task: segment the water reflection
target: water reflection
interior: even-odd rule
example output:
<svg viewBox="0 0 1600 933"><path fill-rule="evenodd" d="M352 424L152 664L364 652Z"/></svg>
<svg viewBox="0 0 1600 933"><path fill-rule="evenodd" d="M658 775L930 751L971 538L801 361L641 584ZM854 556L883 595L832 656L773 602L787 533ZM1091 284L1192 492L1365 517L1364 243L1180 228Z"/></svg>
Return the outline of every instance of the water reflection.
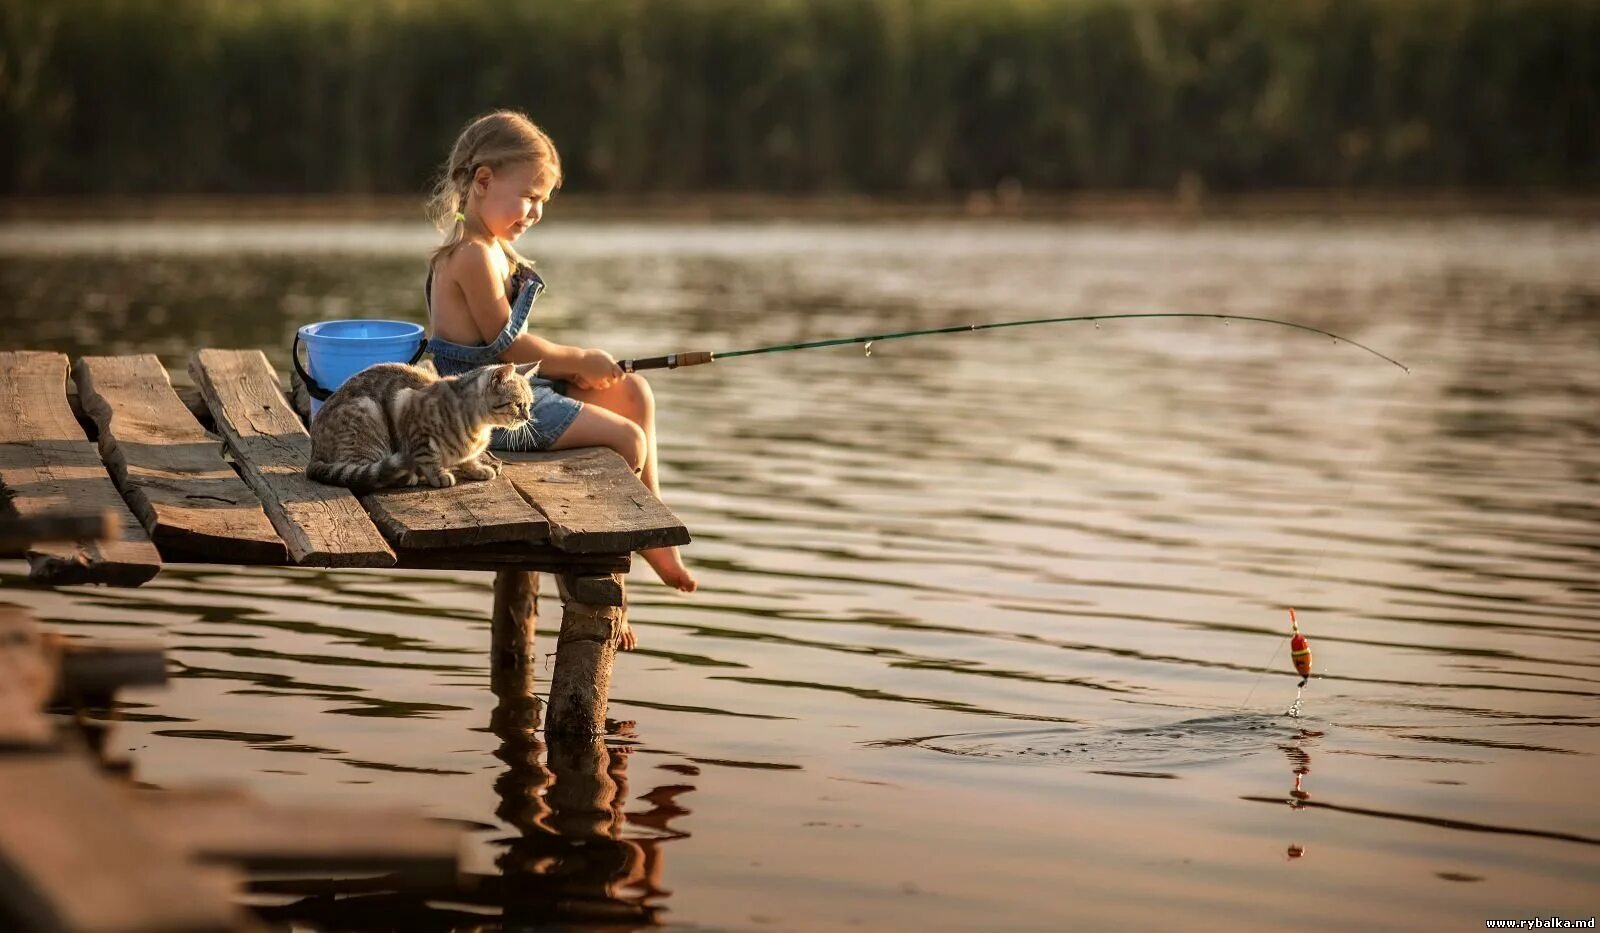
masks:
<svg viewBox="0 0 1600 933"><path fill-rule="evenodd" d="M1312 744L1325 733L1302 728L1292 741L1277 745L1289 761L1293 781L1286 803L1298 812L1312 796L1304 787L1304 778L1311 773L1311 756L1305 745ZM1305 846L1296 841L1290 843L1286 851L1286 858L1292 860L1304 857L1306 853Z"/></svg>
<svg viewBox="0 0 1600 933"><path fill-rule="evenodd" d="M1290 764L1293 777L1293 785L1289 793L1288 803L1292 809L1300 809L1311 796L1303 787L1303 778L1311 772L1311 756L1304 746L1309 740L1314 745L1314 740L1323 736L1324 732L1302 729L1290 743L1279 744L1279 749L1283 751Z"/></svg>
<svg viewBox="0 0 1600 933"><path fill-rule="evenodd" d="M658 925L670 892L663 886L664 844L690 836L672 822L690 813L678 799L696 788L680 779L658 785L639 797L648 808L627 813L630 792L628 768L634 740L632 722L609 722L606 736L542 736L542 701L534 692L533 665L496 665L491 682L497 699L489 728L501 741L492 755L506 765L495 780L496 816L517 833L497 840L496 875L466 874L449 882L398 873L367 879L272 879L253 882L251 892L287 900L260 910L267 920L355 930L445 926L497 916L499 924L509 929L574 923L620 929ZM679 775L698 773L692 766L671 769Z"/></svg>
<svg viewBox="0 0 1600 933"><path fill-rule="evenodd" d="M629 747L613 744L604 736L590 738L552 737L547 745L538 732L517 730L502 733L504 743L495 754L509 765L495 784L502 803L495 814L519 831L495 862L501 870L496 900L506 924L603 921L643 925L654 924L668 891L662 887L663 842L688 835L668 827L668 820L689 812L676 804L676 797L694 788L681 783L656 788L647 796L652 809L632 815L624 813L628 792ZM629 823L660 833L650 838L625 838ZM618 724L623 733L631 724Z"/></svg>

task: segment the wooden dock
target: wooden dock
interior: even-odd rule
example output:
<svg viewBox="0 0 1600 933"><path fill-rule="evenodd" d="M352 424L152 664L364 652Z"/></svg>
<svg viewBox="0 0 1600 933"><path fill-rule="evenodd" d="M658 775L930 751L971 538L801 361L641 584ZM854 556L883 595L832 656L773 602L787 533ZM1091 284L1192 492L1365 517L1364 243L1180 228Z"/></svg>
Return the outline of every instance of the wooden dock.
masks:
<svg viewBox="0 0 1600 933"><path fill-rule="evenodd" d="M0 516L36 520L67 513L112 514L122 530L113 540L0 545L0 557L23 557L34 585L100 584L135 587L153 578L165 563L254 564L335 568L386 567L494 571L493 661L495 667L531 664L539 572L558 575L564 606L545 730L596 735L603 727L611 664L627 618L624 578L634 550L688 543L688 531L611 450L584 448L541 454L498 454L507 466L499 478L442 489L410 488L361 495L306 479L311 443L303 409L297 411L277 374L259 350L200 349L187 362L196 392L185 399L155 356L87 357L71 362L60 352L0 351Z"/></svg>

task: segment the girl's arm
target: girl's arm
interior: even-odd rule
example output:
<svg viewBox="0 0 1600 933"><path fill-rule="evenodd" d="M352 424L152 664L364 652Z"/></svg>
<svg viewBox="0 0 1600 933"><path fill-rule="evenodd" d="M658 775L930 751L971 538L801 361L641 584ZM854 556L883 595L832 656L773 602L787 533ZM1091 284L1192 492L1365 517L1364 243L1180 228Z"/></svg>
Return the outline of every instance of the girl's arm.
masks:
<svg viewBox="0 0 1600 933"><path fill-rule="evenodd" d="M510 303L490 258L490 248L480 243L469 242L463 244L449 260L452 275L461 288L473 323L484 343L492 343L509 321L511 313ZM540 374L547 378L573 380L586 387L596 384L601 388L612 380L611 370L620 372L609 355L599 351L561 344L524 332L501 354L501 361L515 363L541 362Z"/></svg>

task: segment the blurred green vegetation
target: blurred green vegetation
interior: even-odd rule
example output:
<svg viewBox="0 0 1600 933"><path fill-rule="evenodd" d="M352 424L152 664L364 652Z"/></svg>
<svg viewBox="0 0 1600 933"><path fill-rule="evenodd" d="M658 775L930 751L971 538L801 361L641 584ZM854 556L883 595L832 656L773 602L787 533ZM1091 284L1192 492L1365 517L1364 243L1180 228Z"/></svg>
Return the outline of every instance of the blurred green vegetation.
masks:
<svg viewBox="0 0 1600 933"><path fill-rule="evenodd" d="M1592 189L1600 179L1600 0L567 0L539 3L475 0L13 0L0 6L0 191L14 194L295 193L406 193L420 191L464 121L497 105L523 109L549 130L562 150L571 189L625 193L715 191L925 193L1015 186L1031 190L1165 190L1197 184L1215 190L1319 188Z"/></svg>

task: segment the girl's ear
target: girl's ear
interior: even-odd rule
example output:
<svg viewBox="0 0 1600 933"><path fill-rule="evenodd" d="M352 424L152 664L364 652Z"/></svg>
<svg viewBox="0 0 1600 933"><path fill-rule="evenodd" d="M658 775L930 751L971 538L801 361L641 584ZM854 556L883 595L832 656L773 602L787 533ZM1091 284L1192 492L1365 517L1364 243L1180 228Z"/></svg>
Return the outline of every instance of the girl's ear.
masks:
<svg viewBox="0 0 1600 933"><path fill-rule="evenodd" d="M481 191L486 190L488 184L493 176L493 172L492 168L486 165L479 165L474 172L472 185Z"/></svg>

